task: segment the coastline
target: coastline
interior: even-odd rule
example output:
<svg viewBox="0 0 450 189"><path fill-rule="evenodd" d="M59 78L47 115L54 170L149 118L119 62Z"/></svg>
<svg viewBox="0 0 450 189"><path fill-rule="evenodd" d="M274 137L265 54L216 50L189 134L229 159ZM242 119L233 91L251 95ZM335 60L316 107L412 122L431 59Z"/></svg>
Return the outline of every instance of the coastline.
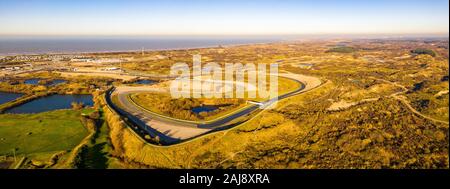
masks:
<svg viewBox="0 0 450 189"><path fill-rule="evenodd" d="M0 52L0 56L6 57L9 56L29 56L52 55L77 55L98 54L102 54L125 53L134 53L141 52L141 49L124 49L122 50L102 50L94 51L71 51L55 52L51 51L39 53L32 52L10 53L4 53ZM144 49L144 52L149 52L168 51L191 50L203 49L223 47L236 47L248 45L260 45L276 43L287 41L286 39L279 39L277 40L273 40L265 42L255 42L227 44L203 45L205 46L191 47L169 48L160 48L148 49Z"/></svg>

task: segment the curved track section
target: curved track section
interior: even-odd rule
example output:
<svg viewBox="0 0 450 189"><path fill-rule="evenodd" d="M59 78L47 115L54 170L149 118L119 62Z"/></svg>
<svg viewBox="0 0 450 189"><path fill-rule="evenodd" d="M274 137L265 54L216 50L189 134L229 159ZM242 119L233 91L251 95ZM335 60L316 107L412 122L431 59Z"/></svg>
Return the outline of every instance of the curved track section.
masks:
<svg viewBox="0 0 450 189"><path fill-rule="evenodd" d="M138 127L133 129L142 136L148 134L153 137L158 135L162 144L173 144L197 137L213 131L226 129L234 126L240 123L237 120L252 113L261 111L258 105L252 105L237 111L217 120L205 123L180 120L156 114L141 107L133 102L129 97L130 94L141 92L168 92L168 90L151 86L149 87L118 87L111 91L106 95L107 103L136 127ZM282 95L277 98L268 100L262 103L265 105L270 105L278 100L281 100L313 89L321 85L321 81L317 78L308 76L290 73L283 73L278 76L291 79L299 82L301 87L298 89L289 93ZM111 96L117 95L117 104L113 104Z"/></svg>

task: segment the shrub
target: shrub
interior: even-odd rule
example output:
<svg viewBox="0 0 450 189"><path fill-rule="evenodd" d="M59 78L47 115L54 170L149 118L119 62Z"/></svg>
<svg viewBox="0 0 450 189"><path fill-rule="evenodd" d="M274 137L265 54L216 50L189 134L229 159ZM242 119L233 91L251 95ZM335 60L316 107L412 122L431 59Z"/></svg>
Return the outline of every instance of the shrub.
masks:
<svg viewBox="0 0 450 189"><path fill-rule="evenodd" d="M84 104L80 102L81 103L73 102L71 104L73 110L81 110L84 106Z"/></svg>
<svg viewBox="0 0 450 189"><path fill-rule="evenodd" d="M91 119L98 120L100 117L100 112L99 111L95 111L93 112L90 114L89 115L90 120Z"/></svg>
<svg viewBox="0 0 450 189"><path fill-rule="evenodd" d="M434 57L437 55L436 52L435 52L432 50L430 49L418 48L410 51L412 52L410 53L419 55L422 54L426 54L431 56Z"/></svg>

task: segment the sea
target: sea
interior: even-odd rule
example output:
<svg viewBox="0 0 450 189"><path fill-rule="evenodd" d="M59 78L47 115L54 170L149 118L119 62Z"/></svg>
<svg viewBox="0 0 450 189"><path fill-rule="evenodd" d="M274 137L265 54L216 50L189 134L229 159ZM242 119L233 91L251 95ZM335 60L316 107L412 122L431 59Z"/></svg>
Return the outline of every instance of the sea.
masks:
<svg viewBox="0 0 450 189"><path fill-rule="evenodd" d="M143 50L147 51L154 50L170 50L196 48L202 48L223 46L262 43L268 43L282 41L283 39L279 37L181 37L166 36L162 37L0 37L0 56L21 55L46 54L86 53L95 52L116 52L139 51Z"/></svg>

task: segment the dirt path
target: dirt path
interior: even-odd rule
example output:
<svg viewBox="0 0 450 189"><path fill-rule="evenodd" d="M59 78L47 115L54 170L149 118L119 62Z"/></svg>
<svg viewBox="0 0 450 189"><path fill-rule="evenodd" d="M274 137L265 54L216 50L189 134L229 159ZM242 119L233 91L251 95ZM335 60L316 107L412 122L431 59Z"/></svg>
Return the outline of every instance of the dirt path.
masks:
<svg viewBox="0 0 450 189"><path fill-rule="evenodd" d="M436 122L443 123L448 125L449 123L449 122L441 120L436 119L423 114L418 111L412 107L410 103L405 99L407 97L401 96L394 96L392 97L398 100L404 104L409 110L415 114L420 116L426 119Z"/></svg>
<svg viewBox="0 0 450 189"><path fill-rule="evenodd" d="M128 81L138 78L135 76L125 75L117 73L99 72L58 72L60 71L54 73L60 73L62 77L66 77L70 78L79 76L98 77L103 77L108 78L119 79L124 81Z"/></svg>
<svg viewBox="0 0 450 189"><path fill-rule="evenodd" d="M448 125L450 123L447 121L439 120L428 116L423 114L414 108L407 99L407 97L402 95L403 94L405 94L408 90L406 87L397 83L393 82L383 79L374 78L374 79L390 84L400 88L402 88L403 91L392 94L389 96L401 102L413 113L419 116L428 120L440 123L443 123Z"/></svg>

